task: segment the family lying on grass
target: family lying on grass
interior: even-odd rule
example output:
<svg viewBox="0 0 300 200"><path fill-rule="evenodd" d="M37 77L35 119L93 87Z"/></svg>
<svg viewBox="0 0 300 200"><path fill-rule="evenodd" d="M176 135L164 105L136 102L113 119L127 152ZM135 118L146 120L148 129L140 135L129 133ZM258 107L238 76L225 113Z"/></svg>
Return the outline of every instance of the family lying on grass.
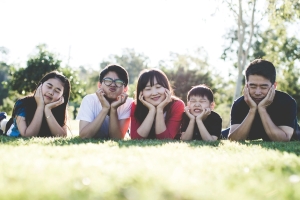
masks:
<svg viewBox="0 0 300 200"><path fill-rule="evenodd" d="M76 119L79 120L79 137L84 138L117 139L123 139L129 128L131 139L173 139L214 141L221 138L228 138L232 140L262 139L266 141L287 141L300 139L299 126L297 122L297 108L295 100L287 94L276 90L276 70L271 62L261 59L256 59L247 66L245 77L246 83L243 96L233 102L231 113L231 127L222 132L222 119L214 110L214 98L211 89L204 85L195 86L187 93L187 105L185 106L183 101L173 95L173 90L167 77L163 72L157 69L144 70L140 73L136 89L135 101L126 94L128 87L128 73L121 65L109 65L100 72L97 92L87 95L83 99ZM12 118L12 126L9 121L6 126L5 133L10 136L22 136L26 137L35 136L45 137L50 136L66 136L67 106L70 93L70 84L67 78L57 72L51 72L43 77L33 95L24 98L17 101L14 108Z"/></svg>

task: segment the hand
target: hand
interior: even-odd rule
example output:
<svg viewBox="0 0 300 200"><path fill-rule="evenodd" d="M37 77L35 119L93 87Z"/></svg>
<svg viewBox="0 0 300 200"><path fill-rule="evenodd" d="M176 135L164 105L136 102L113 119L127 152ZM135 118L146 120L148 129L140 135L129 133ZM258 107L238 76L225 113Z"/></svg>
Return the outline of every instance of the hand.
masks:
<svg viewBox="0 0 300 200"><path fill-rule="evenodd" d="M64 97L62 97L64 96L60 97L57 101L50 103L45 106L45 109L50 109L50 110L54 108L59 106L60 105L64 103Z"/></svg>
<svg viewBox="0 0 300 200"><path fill-rule="evenodd" d="M126 102L128 95L125 93L123 93L117 97L117 101L113 101L111 104L111 108L117 109L118 107Z"/></svg>
<svg viewBox="0 0 300 200"><path fill-rule="evenodd" d="M35 95L34 93L34 97L38 107L40 106L44 106L44 101L42 91L42 83L36 90Z"/></svg>
<svg viewBox="0 0 300 200"><path fill-rule="evenodd" d="M171 103L171 95L169 90L167 89L165 89L165 92L166 98L164 99L165 100L161 102L157 107L157 109L159 109L163 110L165 106L167 106L170 101Z"/></svg>
<svg viewBox="0 0 300 200"><path fill-rule="evenodd" d="M188 106L186 106L184 110L185 110L186 115L192 120L193 119L195 119L195 116L190 113L190 107Z"/></svg>
<svg viewBox="0 0 300 200"><path fill-rule="evenodd" d="M96 94L101 104L102 108L105 108L110 109L110 104L106 98L105 97L105 93L100 87L96 92Z"/></svg>
<svg viewBox="0 0 300 200"><path fill-rule="evenodd" d="M144 100L144 98L142 92L140 92L139 97L139 99L143 105L147 107L149 110L154 109L155 111L155 106Z"/></svg>
<svg viewBox="0 0 300 200"><path fill-rule="evenodd" d="M275 87L273 86L269 89L268 93L264 99L258 104L258 108L266 108L273 102L275 95Z"/></svg>
<svg viewBox="0 0 300 200"><path fill-rule="evenodd" d="M202 120L202 121L206 119L211 113L211 109L210 108L207 108L203 109L202 113L199 113L201 114L197 116L196 119L197 120Z"/></svg>
<svg viewBox="0 0 300 200"><path fill-rule="evenodd" d="M249 91L248 86L245 86L244 91L244 99L247 104L251 110L252 107L252 109L256 109L257 108L257 104L255 102L251 97Z"/></svg>

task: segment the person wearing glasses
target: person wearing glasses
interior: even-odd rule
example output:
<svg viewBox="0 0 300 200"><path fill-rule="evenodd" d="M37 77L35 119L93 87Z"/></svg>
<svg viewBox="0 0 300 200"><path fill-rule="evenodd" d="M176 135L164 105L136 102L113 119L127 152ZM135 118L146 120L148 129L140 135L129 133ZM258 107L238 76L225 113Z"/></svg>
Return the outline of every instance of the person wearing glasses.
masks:
<svg viewBox="0 0 300 200"><path fill-rule="evenodd" d="M276 71L274 65L269 61L261 59L256 59L250 63L245 72L246 83L243 96L234 101L231 111L231 124L228 137L231 140L237 141L242 140L251 140L262 139L265 141L287 141L299 139L299 126L297 122L297 107L295 99L286 93L276 90L277 83L275 82L276 78Z"/></svg>
<svg viewBox="0 0 300 200"><path fill-rule="evenodd" d="M67 136L67 106L69 101L71 86L69 81L67 78L57 71L52 71L45 75L39 82L36 89L33 94L20 99L16 102L13 110L12 117L6 124L6 135L13 137L30 137L34 136L43 137L49 137L58 136L63 137Z"/></svg>
<svg viewBox="0 0 300 200"><path fill-rule="evenodd" d="M160 70L156 69L146 69L141 72L139 76L137 85L136 90L136 102L132 104L131 117L131 130L130 135L132 139L174 139L177 133L179 133L182 116L184 109L184 105L183 101L174 96L170 83L165 73Z"/></svg>
<svg viewBox="0 0 300 200"><path fill-rule="evenodd" d="M130 114L132 98L128 98L127 94L129 77L127 72L121 65L112 64L105 67L100 73L97 91L95 93L86 95L83 99L76 119L80 120L79 125L79 136L82 138L113 139L123 139L128 129L130 122Z"/></svg>

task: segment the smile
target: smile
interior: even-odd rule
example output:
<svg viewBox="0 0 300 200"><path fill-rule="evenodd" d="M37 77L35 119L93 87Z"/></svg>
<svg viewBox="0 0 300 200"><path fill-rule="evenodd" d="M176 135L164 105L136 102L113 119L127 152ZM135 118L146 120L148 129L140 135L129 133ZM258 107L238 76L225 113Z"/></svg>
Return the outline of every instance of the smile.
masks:
<svg viewBox="0 0 300 200"><path fill-rule="evenodd" d="M160 96L158 97L150 98L155 101L156 101L160 99Z"/></svg>

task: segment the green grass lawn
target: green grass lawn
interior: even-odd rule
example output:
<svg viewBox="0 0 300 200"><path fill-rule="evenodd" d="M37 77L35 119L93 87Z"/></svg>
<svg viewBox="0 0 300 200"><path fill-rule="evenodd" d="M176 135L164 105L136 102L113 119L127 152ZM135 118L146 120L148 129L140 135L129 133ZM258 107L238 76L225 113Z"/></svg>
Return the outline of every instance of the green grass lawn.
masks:
<svg viewBox="0 0 300 200"><path fill-rule="evenodd" d="M187 199L300 199L300 142L292 142L286 143L257 141L238 143L223 140L211 143L195 141L190 142L172 141L159 141L155 140L135 141L130 140L120 141L82 140L77 137L61 138L12 138L0 136L0 150L1 154L0 165L0 199L73 199L127 199L132 200Z"/></svg>

